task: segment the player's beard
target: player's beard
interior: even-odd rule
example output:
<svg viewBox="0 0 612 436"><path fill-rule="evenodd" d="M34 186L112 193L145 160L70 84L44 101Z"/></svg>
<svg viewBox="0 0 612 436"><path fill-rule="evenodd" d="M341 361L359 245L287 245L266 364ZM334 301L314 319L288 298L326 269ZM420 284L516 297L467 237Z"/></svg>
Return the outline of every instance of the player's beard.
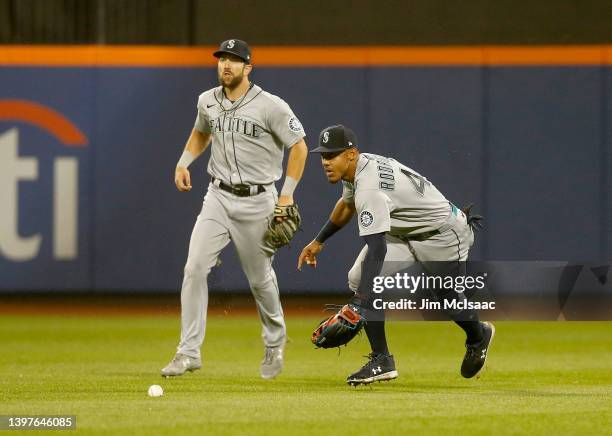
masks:
<svg viewBox="0 0 612 436"><path fill-rule="evenodd" d="M220 85L230 90L234 89L240 85L244 79L244 69L237 75L232 75L226 78L222 72L218 77L218 80Z"/></svg>

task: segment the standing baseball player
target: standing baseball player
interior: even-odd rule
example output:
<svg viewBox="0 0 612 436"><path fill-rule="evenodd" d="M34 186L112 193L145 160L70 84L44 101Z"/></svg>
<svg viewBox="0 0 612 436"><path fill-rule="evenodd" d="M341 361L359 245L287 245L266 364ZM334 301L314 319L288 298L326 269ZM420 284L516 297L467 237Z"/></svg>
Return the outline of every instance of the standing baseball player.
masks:
<svg viewBox="0 0 612 436"><path fill-rule="evenodd" d="M360 237L364 239L365 245L348 274L349 287L355 292L355 296L348 305L349 309L366 318L365 329L372 351L366 364L347 378L347 383L354 385L393 379L398 376L393 357L388 349L384 327L384 319L379 313L369 321L368 314L372 314L372 286L374 277L391 275L418 261L426 270L433 269L431 265L443 265L446 273L461 273L450 269L460 269L474 240L474 226L479 225L480 216L472 216L459 210L442 195L429 181L413 170L393 159L359 152L354 132L341 125L325 128L320 134L319 147L311 151L321 154L323 168L330 184L342 181L343 191L328 220L314 240L303 249L298 260L298 270L304 262L314 267L327 239L348 223L357 212ZM494 333L493 324L479 321L475 309L450 311L446 313L466 332L466 351L460 373L467 378L475 376L484 365ZM464 300L465 296L451 289L444 296L441 291L437 298ZM441 271L428 271L435 274Z"/></svg>
<svg viewBox="0 0 612 436"><path fill-rule="evenodd" d="M281 222L284 218L282 212L294 204L293 193L302 175L308 151L304 140L305 134L301 124L287 103L250 82L249 75L252 71L250 47L240 39L230 39L223 42L214 54L218 59L218 79L220 85L201 94L198 100L195 124L175 171L175 185L180 192L188 192L192 189L189 165L203 153L212 141L211 153L207 170L211 180L191 236L181 292L181 335L176 354L170 363L160 371L163 376L178 376L201 367L200 349L205 336L208 295L207 279L221 252L231 240L235 246L244 272L255 300L262 325L262 334L265 350L260 372L263 378L272 379L282 371L286 332L276 276L272 266L274 249L264 244L264 237L271 222ZM283 153L290 148L284 185L278 197L274 182L281 178Z"/></svg>

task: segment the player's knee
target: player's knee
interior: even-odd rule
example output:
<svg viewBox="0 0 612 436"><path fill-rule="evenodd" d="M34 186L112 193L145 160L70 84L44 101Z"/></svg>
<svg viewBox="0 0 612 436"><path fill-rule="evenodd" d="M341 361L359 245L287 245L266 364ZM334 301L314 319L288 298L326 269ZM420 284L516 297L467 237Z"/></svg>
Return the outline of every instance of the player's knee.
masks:
<svg viewBox="0 0 612 436"><path fill-rule="evenodd" d="M206 279L210 271L210 268L206 268L196 262L188 261L185 266L184 271L184 277L186 280L191 279Z"/></svg>
<svg viewBox="0 0 612 436"><path fill-rule="evenodd" d="M358 268L354 266L348 273L348 285L350 289L355 293L359 286L361 273L360 268Z"/></svg>
<svg viewBox="0 0 612 436"><path fill-rule="evenodd" d="M271 274L267 274L259 277L253 277L249 278L249 284L251 289L256 292L259 291L264 291L267 289L272 289L276 290L276 285L273 277Z"/></svg>

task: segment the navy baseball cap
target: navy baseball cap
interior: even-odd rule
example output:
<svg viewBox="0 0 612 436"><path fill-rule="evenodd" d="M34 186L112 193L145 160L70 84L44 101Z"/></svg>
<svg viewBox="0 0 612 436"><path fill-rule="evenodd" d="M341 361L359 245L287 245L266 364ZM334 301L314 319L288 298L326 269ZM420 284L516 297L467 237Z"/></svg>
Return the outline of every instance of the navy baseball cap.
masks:
<svg viewBox="0 0 612 436"><path fill-rule="evenodd" d="M357 146L357 139L355 133L350 129L342 125L332 125L322 130L319 137L319 145L320 146L310 151L313 153L317 153L340 152Z"/></svg>
<svg viewBox="0 0 612 436"><path fill-rule="evenodd" d="M246 42L238 39L229 39L221 43L219 49L212 54L219 59L224 53L229 53L239 57L240 58L246 62L244 63L250 64L251 58L251 52L250 48Z"/></svg>

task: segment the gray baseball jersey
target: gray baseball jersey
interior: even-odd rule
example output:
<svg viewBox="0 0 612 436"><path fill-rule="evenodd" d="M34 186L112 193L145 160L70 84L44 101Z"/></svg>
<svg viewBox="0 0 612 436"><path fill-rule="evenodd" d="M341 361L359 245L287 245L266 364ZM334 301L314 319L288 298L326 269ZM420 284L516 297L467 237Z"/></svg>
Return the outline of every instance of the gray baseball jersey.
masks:
<svg viewBox="0 0 612 436"><path fill-rule="evenodd" d="M343 182L343 201L355 204L360 234L362 236L384 232L387 243L387 250L381 276L389 276L410 266L416 262L441 261L466 261L475 236L467 223L465 214L452 205L436 188L432 183L415 171L393 159L363 152L358 159L354 183ZM349 287L354 291L358 289L361 278L362 264L369 248L365 245L348 274ZM424 240L410 240L401 236L417 235L437 229L439 233Z"/></svg>
<svg viewBox="0 0 612 436"><path fill-rule="evenodd" d="M202 133L212 133L211 155L208 166L208 174L229 184L268 184L278 180L282 175L282 162L284 149L289 148L305 136L302 125L287 103L280 98L263 90L254 84L243 97L233 103L227 99L221 86L208 90L199 96L197 107L198 112L194 127Z"/></svg>
<svg viewBox="0 0 612 436"><path fill-rule="evenodd" d="M343 182L343 198L345 202L355 203L357 213L360 236L385 232L394 235L414 235L438 229L449 217L449 201L425 177L394 159L362 152L357 163L354 183Z"/></svg>

